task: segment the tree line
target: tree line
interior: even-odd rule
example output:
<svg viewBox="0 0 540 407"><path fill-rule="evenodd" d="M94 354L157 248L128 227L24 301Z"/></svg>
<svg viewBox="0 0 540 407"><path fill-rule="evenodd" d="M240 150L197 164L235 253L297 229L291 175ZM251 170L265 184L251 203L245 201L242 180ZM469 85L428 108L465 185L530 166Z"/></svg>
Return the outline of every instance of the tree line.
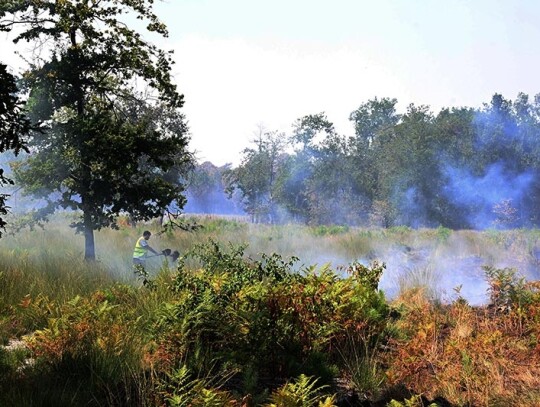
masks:
<svg viewBox="0 0 540 407"><path fill-rule="evenodd" d="M392 98L375 98L363 103L348 117L354 127L354 135L346 136L337 133L333 124L322 112L297 119L290 134L259 129L251 145L243 151L241 163L236 167L226 166L219 169L206 163L195 168L199 179L211 168L215 175L205 178L222 189L241 206L254 222L298 222L308 224L339 224L388 227L402 225L413 227L490 228L537 227L539 222L540 189L540 95L532 98L521 92L513 102L497 93L480 108L463 107L442 109L435 115L428 106L411 104L402 115L397 112L397 100ZM203 185L198 183L187 189L200 192ZM215 178L216 169L222 178Z"/></svg>

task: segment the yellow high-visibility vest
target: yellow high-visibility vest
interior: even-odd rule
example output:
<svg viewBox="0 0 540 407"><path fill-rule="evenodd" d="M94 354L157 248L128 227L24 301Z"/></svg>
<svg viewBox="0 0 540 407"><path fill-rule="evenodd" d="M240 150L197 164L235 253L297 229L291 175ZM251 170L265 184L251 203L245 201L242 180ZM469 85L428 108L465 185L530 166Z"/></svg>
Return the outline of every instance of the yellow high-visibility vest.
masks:
<svg viewBox="0 0 540 407"><path fill-rule="evenodd" d="M133 258L141 258L145 256L147 252L147 247L142 246L141 243L142 240L145 240L144 237L140 237L137 241L135 247L133 255Z"/></svg>

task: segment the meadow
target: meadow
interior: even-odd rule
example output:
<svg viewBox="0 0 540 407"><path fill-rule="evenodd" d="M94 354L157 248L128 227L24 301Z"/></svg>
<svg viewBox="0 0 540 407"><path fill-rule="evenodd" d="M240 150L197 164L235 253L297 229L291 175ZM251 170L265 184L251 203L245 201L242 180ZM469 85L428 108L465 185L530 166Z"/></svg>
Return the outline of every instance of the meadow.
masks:
<svg viewBox="0 0 540 407"><path fill-rule="evenodd" d="M413 230L409 228L365 229L339 226L257 225L238 219L207 216L189 218L202 227L191 232L177 230L161 233L158 222L133 226L123 223L119 230L104 229L96 233L96 263L83 261L83 238L69 229L70 215L62 213L41 228L10 233L9 228L0 240L0 379L0 405L19 406L355 406L535 406L540 404L540 303L538 265L540 230L453 231L445 228ZM131 257L135 240L147 229L154 233L149 242L156 249L178 250L183 256L174 264L160 256L150 259L145 270L133 271Z"/></svg>

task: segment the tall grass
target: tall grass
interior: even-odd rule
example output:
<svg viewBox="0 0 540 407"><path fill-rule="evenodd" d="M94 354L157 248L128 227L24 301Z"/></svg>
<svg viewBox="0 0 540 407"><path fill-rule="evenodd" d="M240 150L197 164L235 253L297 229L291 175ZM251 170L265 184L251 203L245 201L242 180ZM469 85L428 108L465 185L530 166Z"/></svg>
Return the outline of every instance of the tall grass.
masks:
<svg viewBox="0 0 540 407"><path fill-rule="evenodd" d="M238 219L226 219L213 216L189 218L203 227L194 232L160 233L159 223L140 224L135 227L123 227L119 230L106 229L96 232L97 263L89 265L82 260L84 243L82 235L77 235L68 227L69 215L59 215L42 229L21 232L12 236L8 234L0 240L0 265L7 283L1 294L5 301L12 303L24 295L49 292L69 298L77 293L90 291L101 284L117 281L135 283L131 260L134 243L144 230L152 231L151 246L159 250L170 248L184 254L197 245L211 240L239 244L248 244L245 255L259 260L262 253L278 253L285 257L299 257L298 267L330 263L334 268L347 265L357 260L367 264L374 260L386 263L387 268L382 280L382 288L393 296L405 289L422 286L431 291L434 297L445 298L453 288L476 281L483 291L485 287L481 266L513 267L529 279L540 278L538 271L540 246L540 232L533 230L475 232L471 231L450 231L444 228L413 230L409 228L374 229L311 227L296 225L254 225ZM163 265L164 257L156 257L148 260L148 270L155 276ZM477 293L470 293L477 296L480 302L483 298ZM60 279L66 283L54 286ZM195 262L187 265L196 268Z"/></svg>

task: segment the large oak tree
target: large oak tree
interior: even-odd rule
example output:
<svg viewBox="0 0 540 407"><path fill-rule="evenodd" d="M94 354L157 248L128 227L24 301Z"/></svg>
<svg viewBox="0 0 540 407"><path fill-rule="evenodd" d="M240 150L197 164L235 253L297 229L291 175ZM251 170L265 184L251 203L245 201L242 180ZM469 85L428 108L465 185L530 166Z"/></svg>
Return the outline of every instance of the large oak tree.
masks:
<svg viewBox="0 0 540 407"><path fill-rule="evenodd" d="M29 143L31 157L16 168L16 179L32 194L46 199L49 205L40 212L45 216L60 207L81 210L81 219L73 225L85 235L85 259L95 259L94 230L115 225L115 216L125 211L139 221L157 216L175 200L178 208L184 205L183 188L176 175L192 160L187 148L189 140L184 118L179 109L184 102L171 78L172 56L148 42L125 22L134 18L147 22L147 31L167 36L167 29L154 13L151 0L14 0L0 4L0 30L7 31L16 28L15 42L25 40L36 45L44 56L34 59L24 78L30 95L29 106L31 117L48 124L42 133L33 133Z"/></svg>

